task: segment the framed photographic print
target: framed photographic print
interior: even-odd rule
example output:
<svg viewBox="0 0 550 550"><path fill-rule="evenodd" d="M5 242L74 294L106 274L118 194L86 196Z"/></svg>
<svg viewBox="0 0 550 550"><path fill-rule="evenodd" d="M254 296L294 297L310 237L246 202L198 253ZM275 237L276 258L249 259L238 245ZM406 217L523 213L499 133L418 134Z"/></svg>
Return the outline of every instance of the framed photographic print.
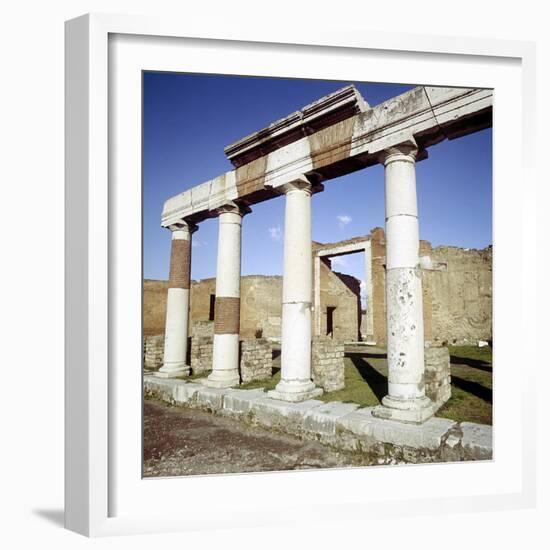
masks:
<svg viewBox="0 0 550 550"><path fill-rule="evenodd" d="M523 224L517 182L527 191L533 50L530 44L489 40L463 41L371 33L279 34L272 36L229 30L223 35L161 19L89 14L66 23L67 334L66 375L66 527L89 536L174 530L396 515L417 511L513 508L531 505L534 498L534 435L526 419L534 400L531 365L518 382L505 346L525 327L530 291L517 254L529 255L522 232L509 222L511 213Z"/></svg>

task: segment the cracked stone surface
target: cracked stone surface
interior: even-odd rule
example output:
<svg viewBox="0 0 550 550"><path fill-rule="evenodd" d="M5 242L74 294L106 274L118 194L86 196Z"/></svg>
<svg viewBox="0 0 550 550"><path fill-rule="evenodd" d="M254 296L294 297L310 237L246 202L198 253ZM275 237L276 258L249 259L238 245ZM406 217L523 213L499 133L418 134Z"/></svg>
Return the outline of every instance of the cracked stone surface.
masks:
<svg viewBox="0 0 550 550"><path fill-rule="evenodd" d="M333 450L317 442L305 441L286 435L275 434L261 428L246 425L241 422L197 410L175 408L158 401L146 400L144 404L144 452L143 475L147 477L274 471L373 465L365 457Z"/></svg>

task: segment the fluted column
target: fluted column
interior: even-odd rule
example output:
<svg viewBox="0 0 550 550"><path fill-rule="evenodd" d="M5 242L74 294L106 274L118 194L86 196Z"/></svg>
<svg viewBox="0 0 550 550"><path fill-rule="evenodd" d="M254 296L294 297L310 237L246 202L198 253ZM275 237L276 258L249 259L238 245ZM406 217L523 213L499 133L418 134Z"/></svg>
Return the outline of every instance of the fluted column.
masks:
<svg viewBox="0 0 550 550"><path fill-rule="evenodd" d="M169 227L172 233L169 282L167 296L167 301L163 366L156 372L157 376L166 378L189 375L190 369L186 362L188 338L191 253L191 234L197 229L196 226L182 222Z"/></svg>
<svg viewBox="0 0 550 550"><path fill-rule="evenodd" d="M215 309L212 373L203 381L204 385L211 387L231 387L239 384L239 345L240 311L241 248L241 229L243 217L250 209L231 203L218 208L219 225Z"/></svg>
<svg viewBox="0 0 550 550"><path fill-rule="evenodd" d="M323 389L316 388L311 380L311 312L312 290L311 213L311 199L312 189L310 183L304 178L283 186L283 190L286 196L284 234L284 261L282 311L281 380L273 391L267 392L270 397L287 401L302 401L321 394Z"/></svg>
<svg viewBox="0 0 550 550"><path fill-rule="evenodd" d="M372 410L375 416L394 419L406 422L421 423L434 414L433 402L425 395L424 376L424 342L421 271L419 261L419 232L416 185L415 164L418 151L414 142L408 142L399 146L386 150L381 159L385 167L386 243L386 292L387 328L388 394L382 400L382 405Z"/></svg>

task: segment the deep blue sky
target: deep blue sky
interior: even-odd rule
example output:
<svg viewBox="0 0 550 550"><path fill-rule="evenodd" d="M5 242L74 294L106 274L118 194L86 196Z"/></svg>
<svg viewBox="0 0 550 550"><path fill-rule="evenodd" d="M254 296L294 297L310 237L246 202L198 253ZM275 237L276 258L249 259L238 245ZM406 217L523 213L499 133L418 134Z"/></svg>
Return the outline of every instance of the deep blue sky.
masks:
<svg viewBox="0 0 550 550"><path fill-rule="evenodd" d="M170 232L160 227L160 217L164 200L233 168L223 153L224 147L319 98L344 86L347 82L165 73L144 73L144 163L144 277L156 279L167 279L169 266ZM492 243L492 134L490 129L452 141L445 141L429 149L429 158L417 164L417 182L421 237L436 246L442 244L480 249ZM376 166L325 182L325 191L313 196L313 239L320 242L332 242L369 233L372 227L384 227L384 188L383 167ZM284 197L253 206L253 212L243 219L242 274L281 274L283 257L282 236L284 225ZM215 277L217 240L217 219L204 221L193 237L192 279ZM411 85L370 84L353 82L371 107L410 89ZM364 279L363 255L356 254L341 259L335 269Z"/></svg>

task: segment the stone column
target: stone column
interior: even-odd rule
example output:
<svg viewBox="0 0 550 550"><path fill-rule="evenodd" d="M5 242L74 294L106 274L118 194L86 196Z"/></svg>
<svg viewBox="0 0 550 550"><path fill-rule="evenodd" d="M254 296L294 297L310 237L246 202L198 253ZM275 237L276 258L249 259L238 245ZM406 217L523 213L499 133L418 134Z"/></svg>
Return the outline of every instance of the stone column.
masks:
<svg viewBox="0 0 550 550"><path fill-rule="evenodd" d="M419 261L419 236L415 168L415 164L418 151L414 142L409 142L385 151L381 159L385 167L386 245L386 280L388 395L383 398L382 405L372 410L375 416L394 419L406 422L421 423L433 415L434 409L432 401L425 395L424 367L424 343L421 271Z"/></svg>
<svg viewBox="0 0 550 550"><path fill-rule="evenodd" d="M316 388L311 379L311 317L312 283L311 199L312 189L310 183L304 178L283 186L283 190L286 196L284 234L284 263L282 309L281 380L275 389L267 393L272 398L295 402L305 400L321 394L323 389Z"/></svg>
<svg viewBox="0 0 550 550"><path fill-rule="evenodd" d="M240 380L239 373L239 338L240 316L241 248L241 233L242 217L251 210L231 203L218 208L219 225L215 309L212 372L203 382L205 386L222 388L238 385Z"/></svg>
<svg viewBox="0 0 550 550"><path fill-rule="evenodd" d="M183 222L169 227L172 233L169 283L168 287L163 366L156 372L157 376L166 378L189 375L190 369L186 362L188 338L190 278L191 246L191 235L196 230L196 226Z"/></svg>

